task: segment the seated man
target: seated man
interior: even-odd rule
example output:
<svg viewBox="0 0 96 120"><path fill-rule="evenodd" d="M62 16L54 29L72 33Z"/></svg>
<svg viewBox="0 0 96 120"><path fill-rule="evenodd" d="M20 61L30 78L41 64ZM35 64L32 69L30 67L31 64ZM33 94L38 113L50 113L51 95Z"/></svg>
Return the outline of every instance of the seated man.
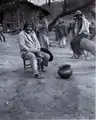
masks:
<svg viewBox="0 0 96 120"><path fill-rule="evenodd" d="M31 65L33 72L35 78L40 78L40 75L38 69L37 61L36 56L42 56L43 60L42 63L44 66L48 66L49 56L49 55L43 52L41 52L40 45L36 35L32 28L33 27L31 22L26 22L24 26L24 29L19 33L18 38L17 37L19 43L21 55L22 56L30 60Z"/></svg>
<svg viewBox="0 0 96 120"><path fill-rule="evenodd" d="M75 30L74 34L75 32L73 40L71 42L71 47L74 54L75 59L76 58L78 58L82 57L82 53L84 53L83 49L81 48L80 43L82 38L88 38L88 37L90 34L90 30L89 29L91 24L85 17L82 13L81 11L77 10L74 16L75 20L74 18L75 22L74 32Z"/></svg>

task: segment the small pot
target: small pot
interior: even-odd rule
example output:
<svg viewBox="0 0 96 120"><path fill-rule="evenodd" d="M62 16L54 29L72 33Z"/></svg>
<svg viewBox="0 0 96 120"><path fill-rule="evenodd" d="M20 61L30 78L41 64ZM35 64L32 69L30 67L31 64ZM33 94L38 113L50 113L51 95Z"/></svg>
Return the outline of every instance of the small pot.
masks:
<svg viewBox="0 0 96 120"><path fill-rule="evenodd" d="M59 71L58 69L58 74L61 78L66 79L67 79L71 76L73 72L71 68L71 65L67 64L60 66Z"/></svg>

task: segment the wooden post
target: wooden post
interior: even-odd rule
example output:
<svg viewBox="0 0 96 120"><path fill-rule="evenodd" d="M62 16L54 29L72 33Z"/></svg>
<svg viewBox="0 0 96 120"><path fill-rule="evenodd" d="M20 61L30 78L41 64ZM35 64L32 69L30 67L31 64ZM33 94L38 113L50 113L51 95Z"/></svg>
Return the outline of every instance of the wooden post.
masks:
<svg viewBox="0 0 96 120"><path fill-rule="evenodd" d="M20 0L18 0L17 9L17 16L18 26L19 30L21 26L20 25Z"/></svg>

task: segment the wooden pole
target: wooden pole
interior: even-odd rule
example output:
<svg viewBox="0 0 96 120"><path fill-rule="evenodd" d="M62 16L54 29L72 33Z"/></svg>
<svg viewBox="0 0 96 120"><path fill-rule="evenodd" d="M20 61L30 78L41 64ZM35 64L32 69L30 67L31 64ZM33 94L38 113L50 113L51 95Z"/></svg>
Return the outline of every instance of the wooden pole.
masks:
<svg viewBox="0 0 96 120"><path fill-rule="evenodd" d="M18 26L19 30L21 26L20 25L20 0L18 0L17 7L17 16Z"/></svg>

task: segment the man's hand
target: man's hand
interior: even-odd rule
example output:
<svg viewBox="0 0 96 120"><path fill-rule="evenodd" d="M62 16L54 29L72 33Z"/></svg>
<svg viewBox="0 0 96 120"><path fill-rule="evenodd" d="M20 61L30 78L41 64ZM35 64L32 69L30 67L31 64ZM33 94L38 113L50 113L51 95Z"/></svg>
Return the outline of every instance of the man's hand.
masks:
<svg viewBox="0 0 96 120"><path fill-rule="evenodd" d="M42 57L41 52L36 52L34 53L36 56L37 57L43 58L43 55Z"/></svg>
<svg viewBox="0 0 96 120"><path fill-rule="evenodd" d="M40 51L39 47L38 49L30 49L30 52L37 53L41 52Z"/></svg>

